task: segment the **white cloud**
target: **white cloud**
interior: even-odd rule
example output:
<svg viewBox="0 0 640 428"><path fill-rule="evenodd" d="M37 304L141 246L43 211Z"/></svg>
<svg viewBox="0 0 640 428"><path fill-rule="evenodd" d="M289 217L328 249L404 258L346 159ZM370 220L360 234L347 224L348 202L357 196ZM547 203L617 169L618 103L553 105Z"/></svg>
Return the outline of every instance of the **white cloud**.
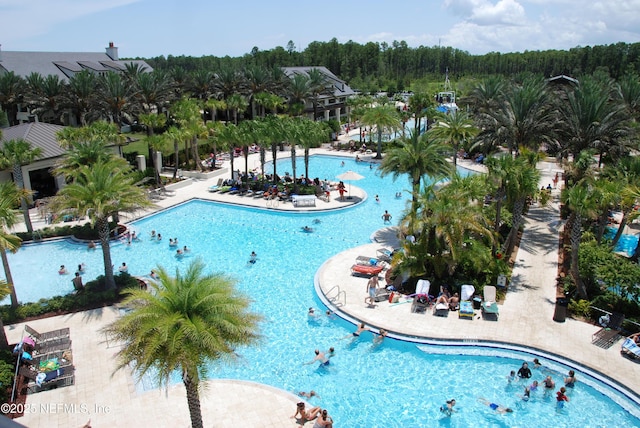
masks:
<svg viewBox="0 0 640 428"><path fill-rule="evenodd" d="M445 0L444 4L445 8L449 8L454 14L479 25L493 25L497 24L510 25L521 25L525 19L525 10L522 5L515 0L500 0L495 3L487 0Z"/></svg>

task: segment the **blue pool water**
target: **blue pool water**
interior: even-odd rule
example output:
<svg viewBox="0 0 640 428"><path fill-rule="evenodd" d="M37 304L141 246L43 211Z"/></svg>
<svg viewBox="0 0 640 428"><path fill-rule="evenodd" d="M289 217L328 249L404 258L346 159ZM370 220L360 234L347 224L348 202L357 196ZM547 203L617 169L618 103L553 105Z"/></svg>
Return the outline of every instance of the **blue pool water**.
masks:
<svg viewBox="0 0 640 428"><path fill-rule="evenodd" d="M614 250L618 252L623 252L629 256L633 255L638 244L639 235L622 234L619 240L616 245ZM605 236L610 239L614 238L617 231L617 227L607 227Z"/></svg>
<svg viewBox="0 0 640 428"><path fill-rule="evenodd" d="M562 412L556 414L554 398L535 393L527 404L520 399L522 385L508 386L505 378L510 370L517 370L523 359L532 360L530 355L507 354L499 356L493 350L487 355L445 355L423 352L416 344L388 339L379 346L373 346L371 333L365 333L356 341L351 340L352 325L337 317L308 320L307 308L322 306L313 289L313 276L324 260L348 248L367 243L372 232L383 226L381 216L386 208L398 220L407 200L394 198L395 192L410 188L406 179L393 183L390 178L382 180L368 164L347 160L344 168L340 166L341 158L317 157L312 158L310 176L330 179L347 169L354 169L366 178L354 184L364 189L370 196L363 204L330 213L286 213L246 208L202 201L193 201L137 221L132 225L144 239L130 247L117 243L113 248L113 264L128 263L131 274L144 275L158 264L171 270L183 267L194 257L201 257L212 271L223 271L238 279L238 288L253 298L253 309L265 316L262 328L264 339L258 347L238 349L241 359L235 366L212 365L210 377L242 379L268 384L288 391L315 390L321 397L310 402L327 408L339 427L384 426L418 427L433 423L450 426L640 426L639 420L609 397L617 397L628 409L633 406L583 372L577 374L580 382L571 395L571 401ZM101 251L88 252L85 247L63 241L38 245L28 245L9 257L20 300L40 298L49 283L58 281L50 291L72 291L70 276L61 280L57 274L59 264L72 268L83 261L87 266L86 280L101 273ZM313 359L315 347L325 350L332 346L337 350L328 368L302 364ZM478 396L515 408L515 414L499 417L477 401ZM190 256L177 260L168 245L169 237L178 237L180 244L192 248ZM445 400L456 397L459 411L451 418L444 417L438 410ZM301 226L312 224L314 219L320 220L312 234L301 233ZM151 229L163 234L164 240L158 243L148 238ZM279 174L292 169L285 159L278 164ZM251 250L258 253L258 263L247 264ZM554 370L566 374L567 366L553 365ZM298 175L304 171L301 159L296 170ZM533 378L541 381L545 374L536 372ZM376 204L374 194L380 195L381 203ZM561 383L561 375L556 373L554 379ZM432 348L440 353L447 349Z"/></svg>

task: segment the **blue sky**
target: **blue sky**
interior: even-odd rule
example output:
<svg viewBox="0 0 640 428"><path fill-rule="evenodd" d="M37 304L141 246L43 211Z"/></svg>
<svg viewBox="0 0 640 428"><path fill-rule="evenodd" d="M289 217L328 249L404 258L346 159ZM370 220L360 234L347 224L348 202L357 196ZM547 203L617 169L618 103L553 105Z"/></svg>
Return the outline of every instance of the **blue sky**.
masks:
<svg viewBox="0 0 640 428"><path fill-rule="evenodd" d="M340 0L309 1L305 0L247 0L241 1L187 0L0 0L0 43L5 51L42 51L101 52L110 40L118 46L120 57L150 57L162 55L192 55L241 56L255 47L264 50L286 45L291 39L298 50L303 50L311 41L328 41L335 36L340 43L352 40L357 43L406 41L410 47L444 45L479 54L493 51L508 52L529 50L568 49L572 47L623 42L640 42L640 0Z"/></svg>

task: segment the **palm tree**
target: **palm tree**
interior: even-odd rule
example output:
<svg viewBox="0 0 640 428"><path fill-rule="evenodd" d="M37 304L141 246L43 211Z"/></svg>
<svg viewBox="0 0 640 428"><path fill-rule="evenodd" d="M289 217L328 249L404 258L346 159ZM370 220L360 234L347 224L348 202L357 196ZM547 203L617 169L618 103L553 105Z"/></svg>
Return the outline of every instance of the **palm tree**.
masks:
<svg viewBox="0 0 640 428"><path fill-rule="evenodd" d="M439 141L435 140L428 134L419 135L411 132L408 138L400 140L400 146L390 148L380 166L380 173L382 177L391 173L394 180L403 174L408 174L412 188L412 211L417 212L418 198L421 192L421 184L425 176L429 176L436 181L450 175L452 171L451 165L447 161L445 155L447 147Z"/></svg>
<svg viewBox="0 0 640 428"><path fill-rule="evenodd" d="M409 110L414 117L414 128L413 133L419 136L421 128L421 121L424 116L427 109L433 102L430 96L423 92L417 92L409 97Z"/></svg>
<svg viewBox="0 0 640 428"><path fill-rule="evenodd" d="M236 347L256 344L260 338L258 328L261 317L249 311L250 300L236 290L234 281L222 274L206 274L204 262L196 261L190 265L184 274L176 270L175 276L170 276L162 266L157 269L158 279L150 284L153 292L134 290L124 303L134 309L106 327L103 331L126 344L116 355L119 369L134 367L136 373L141 377L152 372L160 385L166 385L173 373L179 370L185 387L192 428L203 428L199 394L200 381L206 377L210 361L231 360L237 359Z"/></svg>
<svg viewBox="0 0 640 428"><path fill-rule="evenodd" d="M75 74L69 78L67 89L64 95L63 104L71 109L75 115L77 124L81 126L86 126L88 121L95 119L98 115L96 108L96 93L97 79L95 74L85 69L80 72Z"/></svg>
<svg viewBox="0 0 640 428"><path fill-rule="evenodd" d="M239 133L238 127L232 123L228 123L228 124L219 130L217 137L219 142L221 146L225 147L229 150L230 158L230 167L231 179L234 180L234 155L235 149L238 145L242 143L242 139Z"/></svg>
<svg viewBox="0 0 640 428"><path fill-rule="evenodd" d="M41 156L43 152L41 148L37 147L32 147L30 143L22 139L6 141L0 153L0 165L3 167L11 166L14 180L17 185L20 189L24 189L24 180L22 170L22 166L30 163L37 158ZM20 200L21 209L23 214L28 233L33 233L33 229L29 213L29 208L26 197L23 196Z"/></svg>
<svg viewBox="0 0 640 428"><path fill-rule="evenodd" d="M11 297L11 307L18 307L18 301L6 252L9 251L16 252L20 246L22 240L17 236L9 233L8 229L12 228L16 223L17 216L14 207L19 200L25 197L26 192L20 189L12 182L7 181L0 184L0 256L3 266L8 287L8 293ZM3 338L6 343L6 336L4 336L4 329L0 335L0 345L1 347Z"/></svg>
<svg viewBox="0 0 640 428"><path fill-rule="evenodd" d="M203 137L207 135L207 130L202 119L200 111L200 107L195 100L183 98L172 106L171 112L180 126L180 128L188 134L191 148L191 153L197 168L203 171L203 167L200 161L198 151L198 137Z"/></svg>
<svg viewBox="0 0 640 428"><path fill-rule="evenodd" d="M248 106L249 104L246 99L242 96L238 94L233 94L226 100L227 108L233 112L233 122L236 126L238 123L238 119L239 113L244 111Z"/></svg>
<svg viewBox="0 0 640 428"><path fill-rule="evenodd" d="M480 141L492 140L499 144L503 143L507 145L510 153L518 152L521 147L528 147L536 151L541 143L554 141L553 129L556 121L554 112L548 99L546 87L544 81L537 79L526 79L522 85L512 85L504 94L504 98L497 103L497 108L484 112L491 119L481 122L481 126L484 130L480 136Z"/></svg>
<svg viewBox="0 0 640 428"><path fill-rule="evenodd" d="M143 189L134 185L129 166L125 169L119 161L99 161L92 165L84 165L80 167L74 181L61 189L50 204L54 212L70 211L79 216L87 215L98 232L100 241L102 246L106 285L110 289L115 288L110 249L110 237L109 218L120 212L133 212L140 209L152 206Z"/></svg>
<svg viewBox="0 0 640 428"><path fill-rule="evenodd" d="M320 104L321 97L333 96L335 93L326 75L316 68L312 68L307 73L309 80L309 90L310 92L309 97L313 106L313 119L314 121L318 120L318 107Z"/></svg>
<svg viewBox="0 0 640 428"><path fill-rule="evenodd" d="M612 248L616 246L623 233L625 226L640 214L635 208L636 202L640 197L640 158L636 156L630 156L622 159L614 166L605 169L603 176L607 179L614 181L621 182L623 186L623 190L620 194L620 205L623 215L615 235L612 242Z"/></svg>
<svg viewBox="0 0 640 428"><path fill-rule="evenodd" d="M612 102L613 88L613 83L604 83L592 78L583 78L577 87L567 94L567 101L561 104L559 108L561 141L563 141L562 151L565 157L572 154L575 160L583 150L590 149L596 149L600 155L599 166L604 155L610 155L612 162L629 150L627 144L629 132L628 122L629 112L624 103Z"/></svg>
<svg viewBox="0 0 640 428"><path fill-rule="evenodd" d="M578 293L581 299L587 300L588 296L586 286L580 277L579 268L579 251L582 233L582 226L583 220L593 218L596 214L594 201L590 190L586 180L583 180L571 187L564 189L562 195L562 202L572 211L565 227L569 229L570 233L571 249L571 274Z"/></svg>
<svg viewBox="0 0 640 428"><path fill-rule="evenodd" d="M129 83L125 77L117 73L112 72L108 72L99 78L99 89L97 93L98 101L103 113L108 119L119 127L122 125L125 113L131 112L136 92L135 86Z"/></svg>
<svg viewBox="0 0 640 428"><path fill-rule="evenodd" d="M10 125L16 124L17 120L17 105L23 95L23 90L25 83L23 79L12 71L11 71L0 74L0 109L5 111Z"/></svg>
<svg viewBox="0 0 640 428"><path fill-rule="evenodd" d="M312 95L309 77L303 74L295 74L291 79L290 83L288 86L287 90L288 110L292 116L296 116L304 114L306 104Z"/></svg>
<svg viewBox="0 0 640 428"><path fill-rule="evenodd" d="M0 350L9 350L9 345L5 330L4 331L4 326L1 316L0 319ZM4 299L8 295L10 294L10 287L8 283L4 280L0 280L0 299Z"/></svg>
<svg viewBox="0 0 640 428"><path fill-rule="evenodd" d="M166 116L159 114L151 113L149 114L140 114L138 118L140 124L146 127L147 132L147 136L146 140L148 144L149 154L154 170L155 184L160 185L160 175L159 166L157 163L157 152L162 150L167 145L164 137L156 135L154 130L164 128L166 124Z"/></svg>
<svg viewBox="0 0 640 428"><path fill-rule="evenodd" d="M365 111L361 119L363 124L376 127L378 140L377 145L377 151L375 159L382 159L382 134L384 130L392 131L400 128L401 125L400 118L396 109L390 105L380 105L369 108Z"/></svg>
<svg viewBox="0 0 640 428"><path fill-rule="evenodd" d="M474 126L472 121L469 117L467 113L454 110L447 114L440 120L429 130L435 137L445 143L451 144L453 151L453 165L457 166L457 155L461 144L472 139L479 133L479 129Z"/></svg>
<svg viewBox="0 0 640 428"><path fill-rule="evenodd" d="M141 73L136 76L135 84L136 88L135 101L137 105L136 110L141 111L148 114L153 113L162 114L165 108L173 98L173 88L170 80L166 74L158 69L150 73Z"/></svg>
<svg viewBox="0 0 640 428"><path fill-rule="evenodd" d="M163 135L168 143L173 143L174 151L174 166L173 179L177 179L176 178L178 174L179 164L179 143L184 140L187 136L185 132L181 129L175 126L171 126Z"/></svg>
<svg viewBox="0 0 640 428"><path fill-rule="evenodd" d="M532 152L524 151L521 156L515 159L508 179L506 183L506 190L507 202L512 208L512 227L503 245L502 250L503 254L510 255L514 248L516 241L518 232L523 221L523 217L526 201L534 196L538 189L538 185L540 180L540 173L536 167L538 159L537 152Z"/></svg>

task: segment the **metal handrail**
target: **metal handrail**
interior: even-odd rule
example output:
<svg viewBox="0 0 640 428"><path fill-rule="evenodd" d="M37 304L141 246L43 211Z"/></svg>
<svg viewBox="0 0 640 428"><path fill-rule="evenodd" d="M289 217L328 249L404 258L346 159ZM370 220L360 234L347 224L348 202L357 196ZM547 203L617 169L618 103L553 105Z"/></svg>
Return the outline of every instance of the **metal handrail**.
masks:
<svg viewBox="0 0 640 428"><path fill-rule="evenodd" d="M340 289L340 285L335 285L335 286L328 290L325 294L326 298L330 300L336 300L340 303L340 299L339 299L341 295L344 295L344 301L343 305L347 305L347 296L345 291ZM331 292L336 289L338 291L335 297L334 298L330 298L329 296Z"/></svg>
<svg viewBox="0 0 640 428"><path fill-rule="evenodd" d="M590 308L606 314L611 316L613 313L600 308L594 306L590 306ZM630 320L626 319L623 319L622 324L627 323L633 324L634 325L638 327L640 327L640 324Z"/></svg>

